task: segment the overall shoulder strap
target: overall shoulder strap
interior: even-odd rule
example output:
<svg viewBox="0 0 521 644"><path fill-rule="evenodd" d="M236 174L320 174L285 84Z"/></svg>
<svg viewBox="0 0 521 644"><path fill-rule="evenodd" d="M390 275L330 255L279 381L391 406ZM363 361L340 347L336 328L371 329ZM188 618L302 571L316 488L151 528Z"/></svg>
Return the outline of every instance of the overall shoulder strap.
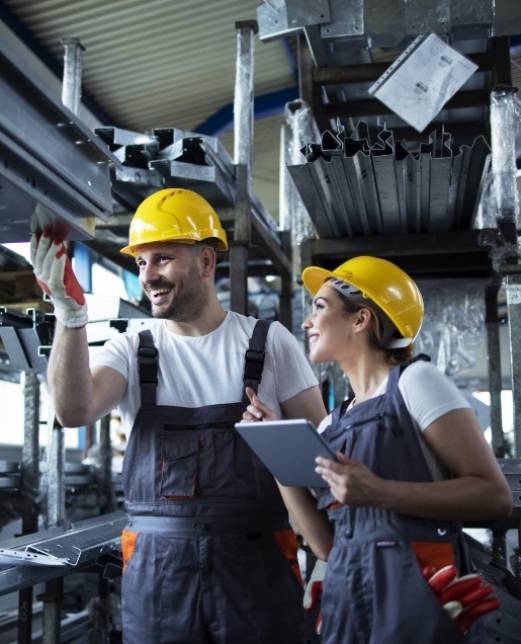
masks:
<svg viewBox="0 0 521 644"><path fill-rule="evenodd" d="M245 363L243 379L244 387L249 386L257 393L262 376L264 365L266 340L271 322L266 320L257 320L255 327L249 341L249 346L245 355ZM248 402L248 399L243 391L243 401Z"/></svg>
<svg viewBox="0 0 521 644"><path fill-rule="evenodd" d="M158 351L154 344L151 331L148 329L143 331L139 332L139 345L137 355L138 370L141 398L141 405L146 405L148 406L156 404L156 391L158 379Z"/></svg>

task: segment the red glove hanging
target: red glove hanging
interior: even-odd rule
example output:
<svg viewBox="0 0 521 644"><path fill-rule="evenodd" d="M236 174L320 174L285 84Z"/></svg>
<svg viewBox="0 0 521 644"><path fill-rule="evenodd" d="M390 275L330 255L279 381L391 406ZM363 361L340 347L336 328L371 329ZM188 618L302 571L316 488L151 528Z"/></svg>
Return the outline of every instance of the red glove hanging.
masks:
<svg viewBox="0 0 521 644"><path fill-rule="evenodd" d="M450 565L436 571L431 565L422 569L422 573L431 589L439 599L443 607L456 622L463 632L467 631L478 618L499 608L499 601L496 597L492 596L493 588L484 582L481 576L477 574L470 574L459 578L456 566Z"/></svg>

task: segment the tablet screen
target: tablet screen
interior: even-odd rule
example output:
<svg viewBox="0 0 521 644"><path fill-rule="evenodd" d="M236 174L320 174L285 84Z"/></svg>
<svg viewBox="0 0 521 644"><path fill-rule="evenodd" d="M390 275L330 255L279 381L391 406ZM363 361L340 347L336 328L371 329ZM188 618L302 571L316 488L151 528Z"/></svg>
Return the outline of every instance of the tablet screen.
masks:
<svg viewBox="0 0 521 644"><path fill-rule="evenodd" d="M293 419L289 420L265 421L249 423L238 423L234 425L237 431L277 480L284 485L304 487L328 487L327 483L315 472L315 458L320 455L336 461L335 454L309 421L302 419Z"/></svg>

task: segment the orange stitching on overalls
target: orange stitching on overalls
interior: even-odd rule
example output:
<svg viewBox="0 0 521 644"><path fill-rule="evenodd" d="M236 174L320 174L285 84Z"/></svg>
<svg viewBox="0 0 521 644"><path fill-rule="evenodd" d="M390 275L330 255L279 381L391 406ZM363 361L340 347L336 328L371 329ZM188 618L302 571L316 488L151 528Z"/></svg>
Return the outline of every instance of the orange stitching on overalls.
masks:
<svg viewBox="0 0 521 644"><path fill-rule="evenodd" d="M123 572L124 572L132 557L134 553L138 535L140 533L124 529L121 535L121 546L123 561Z"/></svg>

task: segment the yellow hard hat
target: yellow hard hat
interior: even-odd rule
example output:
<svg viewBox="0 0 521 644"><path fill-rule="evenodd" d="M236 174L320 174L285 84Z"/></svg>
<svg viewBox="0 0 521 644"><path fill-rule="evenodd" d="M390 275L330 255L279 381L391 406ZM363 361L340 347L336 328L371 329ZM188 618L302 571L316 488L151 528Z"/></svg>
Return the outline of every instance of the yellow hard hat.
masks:
<svg viewBox="0 0 521 644"><path fill-rule="evenodd" d="M416 284L407 273L391 262L384 259L370 256L358 256L343 263L332 271L314 266L307 267L302 274L302 279L306 288L313 296L328 279L339 279L359 290L363 297L367 298L376 304L387 316L395 326L403 338L407 338L412 343L418 334L423 320L424 310L423 298Z"/></svg>
<svg viewBox="0 0 521 644"><path fill-rule="evenodd" d="M158 191L149 196L139 205L131 222L129 230L129 244L120 251L125 254L136 256L138 247L144 244L162 242L193 243L207 239L214 238L218 240L217 250L228 250L226 233L222 227L218 215L210 204L200 195L190 190L177 188L166 188Z"/></svg>

